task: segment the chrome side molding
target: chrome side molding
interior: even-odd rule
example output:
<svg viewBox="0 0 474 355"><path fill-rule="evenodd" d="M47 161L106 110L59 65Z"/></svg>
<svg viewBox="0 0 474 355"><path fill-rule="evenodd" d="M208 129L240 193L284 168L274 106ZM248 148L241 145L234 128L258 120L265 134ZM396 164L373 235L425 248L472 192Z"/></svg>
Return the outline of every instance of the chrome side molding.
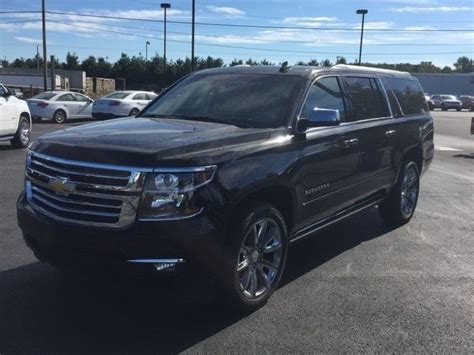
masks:
<svg viewBox="0 0 474 355"><path fill-rule="evenodd" d="M155 268L156 271L161 271L165 270L169 271L173 271L176 265L179 264L185 263L185 259L181 258L172 258L164 259L160 258L158 259L136 259L128 260L127 262L131 263L152 264Z"/></svg>

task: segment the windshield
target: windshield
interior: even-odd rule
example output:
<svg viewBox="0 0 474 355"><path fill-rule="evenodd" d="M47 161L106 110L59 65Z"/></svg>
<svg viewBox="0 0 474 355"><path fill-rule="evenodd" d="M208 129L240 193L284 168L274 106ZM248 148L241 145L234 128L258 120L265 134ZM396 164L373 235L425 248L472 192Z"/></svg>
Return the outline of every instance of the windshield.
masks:
<svg viewBox="0 0 474 355"><path fill-rule="evenodd" d="M106 98L123 99L130 95L130 93L118 92L114 92L104 97Z"/></svg>
<svg viewBox="0 0 474 355"><path fill-rule="evenodd" d="M32 97L32 99L49 100L57 94L53 93L44 92Z"/></svg>
<svg viewBox="0 0 474 355"><path fill-rule="evenodd" d="M171 89L143 113L141 117L154 117L175 118L216 122L231 124L241 127L262 128L273 128L281 126L285 123L291 108L297 100L294 99L297 94L304 89L306 81L302 77L278 75L236 74L197 74L184 80Z"/></svg>
<svg viewBox="0 0 474 355"><path fill-rule="evenodd" d="M449 100L455 100L456 98L455 96L449 95L442 95L442 97L441 95L442 99Z"/></svg>

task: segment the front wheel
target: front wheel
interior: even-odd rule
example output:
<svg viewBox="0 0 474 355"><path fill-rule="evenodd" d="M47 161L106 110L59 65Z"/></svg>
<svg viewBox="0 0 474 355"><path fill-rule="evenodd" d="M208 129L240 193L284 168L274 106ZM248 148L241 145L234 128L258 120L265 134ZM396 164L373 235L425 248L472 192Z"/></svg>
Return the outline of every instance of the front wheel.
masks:
<svg viewBox="0 0 474 355"><path fill-rule="evenodd" d="M266 203L255 202L245 209L234 225L230 234L229 261L224 274L226 290L232 305L245 312L251 312L264 305L277 287L284 269L288 250L288 233L284 219L279 211L271 205Z"/></svg>
<svg viewBox="0 0 474 355"><path fill-rule="evenodd" d="M20 118L18 128L16 133L14 137L11 141L12 146L16 148L23 148L27 147L30 141L31 129L30 122L28 118L26 116L22 115Z"/></svg>
<svg viewBox="0 0 474 355"><path fill-rule="evenodd" d="M391 192L389 197L379 205L379 211L382 218L387 224L394 225L401 225L409 222L415 211L417 204L419 193L420 178L418 165L413 161L408 161L403 166L397 183Z"/></svg>
<svg viewBox="0 0 474 355"><path fill-rule="evenodd" d="M456 111L459 111L457 112L461 111L461 108L456 108Z"/></svg>
<svg viewBox="0 0 474 355"><path fill-rule="evenodd" d="M445 104L441 105L441 110L443 111L447 111L447 109L445 105L443 105Z"/></svg>

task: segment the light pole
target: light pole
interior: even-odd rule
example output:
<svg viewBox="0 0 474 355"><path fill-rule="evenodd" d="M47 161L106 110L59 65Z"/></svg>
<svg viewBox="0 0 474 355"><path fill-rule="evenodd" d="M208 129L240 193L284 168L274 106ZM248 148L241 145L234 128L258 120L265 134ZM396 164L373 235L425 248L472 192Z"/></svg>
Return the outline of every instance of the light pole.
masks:
<svg viewBox="0 0 474 355"><path fill-rule="evenodd" d="M167 84L166 83L165 78L166 80L166 37L167 13L167 9L171 8L171 5L168 3L161 3L160 7L164 9L164 48L163 67L163 85Z"/></svg>
<svg viewBox="0 0 474 355"><path fill-rule="evenodd" d="M150 44L150 42L148 41L146 41L146 62L148 62L148 47Z"/></svg>
<svg viewBox="0 0 474 355"><path fill-rule="evenodd" d="M363 38L364 26L365 16L368 12L368 10L366 9L358 9L356 12L356 14L361 14L362 16L361 36L360 40L359 59L358 64L361 65L361 60L362 50Z"/></svg>
<svg viewBox="0 0 474 355"><path fill-rule="evenodd" d="M47 91L47 53L46 32L46 17L45 4L45 0L42 0L42 32L43 52L43 75L44 91Z"/></svg>
<svg viewBox="0 0 474 355"><path fill-rule="evenodd" d="M195 64L194 60L195 54L195 0L192 0L192 37L191 56L191 72L193 72L195 68Z"/></svg>

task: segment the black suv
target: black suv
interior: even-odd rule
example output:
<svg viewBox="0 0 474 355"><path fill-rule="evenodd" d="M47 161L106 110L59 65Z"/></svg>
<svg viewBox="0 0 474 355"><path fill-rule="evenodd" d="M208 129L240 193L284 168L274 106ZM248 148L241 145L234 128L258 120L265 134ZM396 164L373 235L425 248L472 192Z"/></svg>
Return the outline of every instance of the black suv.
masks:
<svg viewBox="0 0 474 355"><path fill-rule="evenodd" d="M138 116L80 126L48 134L36 140L27 154L25 188L18 201L18 221L26 242L40 260L64 269L71 264L132 263L160 270L168 270L193 264L212 272L236 305L250 311L264 304L278 285L290 245L361 210L378 204L382 219L394 225L410 221L417 204L420 174L427 169L433 157L433 123L419 82L407 73L341 65L330 68L302 67L239 67L204 70L188 76L176 83L146 107Z"/></svg>

